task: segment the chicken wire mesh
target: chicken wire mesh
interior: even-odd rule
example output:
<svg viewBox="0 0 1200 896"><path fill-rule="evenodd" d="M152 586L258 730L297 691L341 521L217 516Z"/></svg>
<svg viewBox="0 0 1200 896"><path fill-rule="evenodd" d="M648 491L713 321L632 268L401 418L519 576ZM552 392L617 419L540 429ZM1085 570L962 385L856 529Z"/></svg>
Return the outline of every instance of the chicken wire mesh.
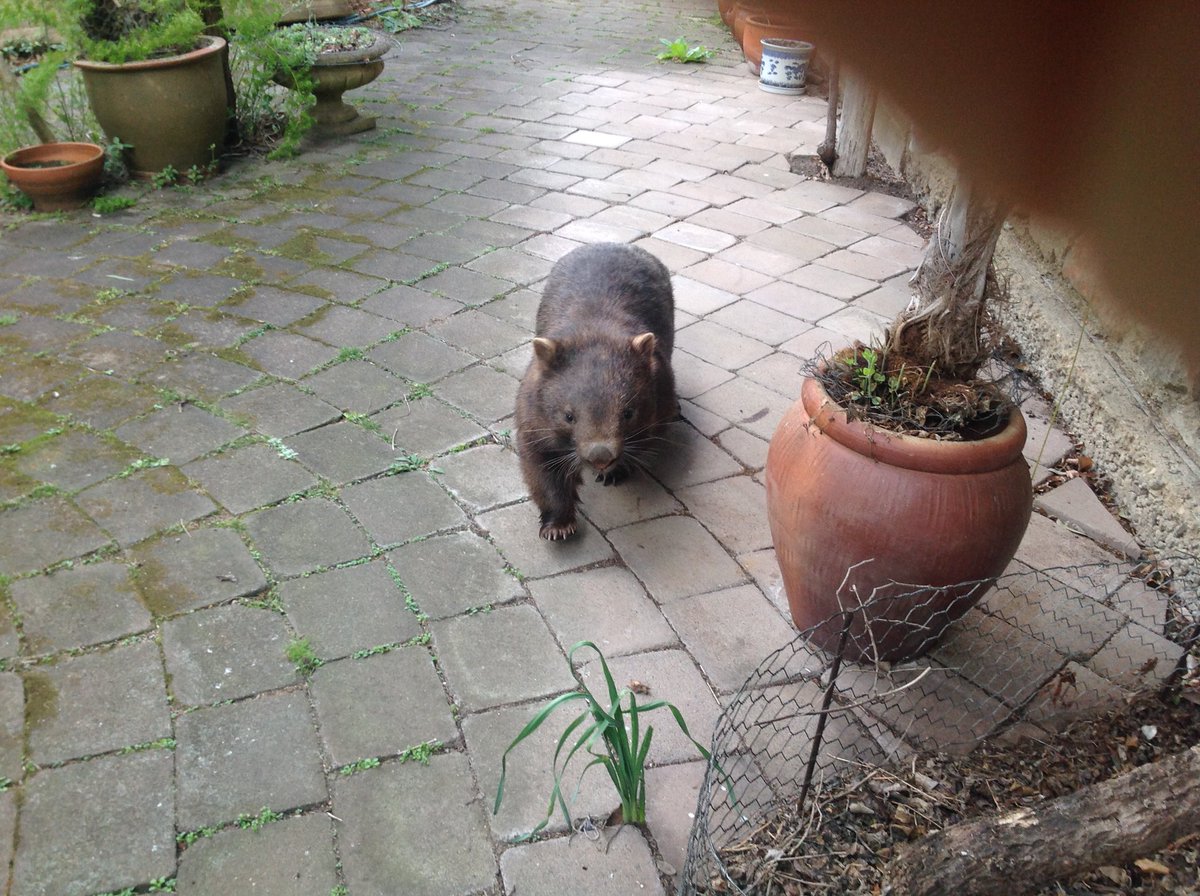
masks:
<svg viewBox="0 0 1200 896"><path fill-rule="evenodd" d="M730 855L782 813L807 820L809 833L788 842L788 854L821 862L821 838L810 835L821 814L815 795L836 791L850 780L909 764L917 755L962 755L1005 733L1056 731L1138 693L1158 689L1181 668L1185 685L1200 690L1196 658L1200 624L1200 603L1189 586L1200 569L1190 557L1136 564L1114 563L1035 570L1014 562L998 580L969 583L952 588L912 587L903 595L838 597L842 611L768 656L731 699L718 721L678 890L680 896L753 892L754 868L732 868ZM890 653L877 641L877 615L907 628L903 641L911 658L891 663L873 657Z"/></svg>

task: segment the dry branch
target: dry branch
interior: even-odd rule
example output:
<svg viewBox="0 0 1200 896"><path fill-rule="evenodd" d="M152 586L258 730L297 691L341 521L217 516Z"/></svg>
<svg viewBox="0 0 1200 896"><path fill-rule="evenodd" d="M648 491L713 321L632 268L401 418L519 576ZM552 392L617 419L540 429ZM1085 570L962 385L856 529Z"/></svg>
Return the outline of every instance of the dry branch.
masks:
<svg viewBox="0 0 1200 896"><path fill-rule="evenodd" d="M1183 752L1038 806L1010 812L987 819L961 823L900 848L888 871L895 896L976 896L1029 893L1055 881L1071 879L1101 865L1119 865L1149 855L1200 827L1200 745Z"/></svg>

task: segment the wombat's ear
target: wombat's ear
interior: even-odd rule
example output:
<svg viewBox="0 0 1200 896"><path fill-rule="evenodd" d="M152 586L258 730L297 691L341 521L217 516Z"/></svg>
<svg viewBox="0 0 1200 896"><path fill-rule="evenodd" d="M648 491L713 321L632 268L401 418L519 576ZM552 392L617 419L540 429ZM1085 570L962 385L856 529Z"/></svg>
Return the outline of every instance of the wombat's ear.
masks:
<svg viewBox="0 0 1200 896"><path fill-rule="evenodd" d="M647 358L652 358L657 345L657 339L653 332L646 332L635 336L632 340L631 345L633 350L636 354L643 355Z"/></svg>
<svg viewBox="0 0 1200 896"><path fill-rule="evenodd" d="M533 340L533 348L535 356L540 362L546 366L551 366L553 363L559 350L559 346L555 341L542 337L535 337Z"/></svg>

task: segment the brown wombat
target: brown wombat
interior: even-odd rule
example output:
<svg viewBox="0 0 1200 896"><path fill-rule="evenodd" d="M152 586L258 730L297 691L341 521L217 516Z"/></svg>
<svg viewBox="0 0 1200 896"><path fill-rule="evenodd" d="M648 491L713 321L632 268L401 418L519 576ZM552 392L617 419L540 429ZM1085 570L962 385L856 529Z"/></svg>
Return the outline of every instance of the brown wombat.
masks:
<svg viewBox="0 0 1200 896"><path fill-rule="evenodd" d="M674 303L669 273L662 262L644 250L623 244L606 243L578 247L556 262L546 283L537 315L532 359L522 381L515 406L522 474L541 515L540 536L549 540L566 539L576 531L577 490L585 462L596 471L596 481L612 486L624 480L633 466L642 466L662 439L662 428L678 414L671 360L674 332Z"/></svg>

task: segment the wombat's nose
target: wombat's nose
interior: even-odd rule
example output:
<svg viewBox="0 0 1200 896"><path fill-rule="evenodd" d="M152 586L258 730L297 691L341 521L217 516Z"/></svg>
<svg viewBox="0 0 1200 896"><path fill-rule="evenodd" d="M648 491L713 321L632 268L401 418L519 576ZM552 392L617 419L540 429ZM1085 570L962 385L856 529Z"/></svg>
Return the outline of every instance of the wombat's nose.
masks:
<svg viewBox="0 0 1200 896"><path fill-rule="evenodd" d="M612 444L602 443L593 443L583 446L582 457L598 471L603 471L616 460L618 452Z"/></svg>

